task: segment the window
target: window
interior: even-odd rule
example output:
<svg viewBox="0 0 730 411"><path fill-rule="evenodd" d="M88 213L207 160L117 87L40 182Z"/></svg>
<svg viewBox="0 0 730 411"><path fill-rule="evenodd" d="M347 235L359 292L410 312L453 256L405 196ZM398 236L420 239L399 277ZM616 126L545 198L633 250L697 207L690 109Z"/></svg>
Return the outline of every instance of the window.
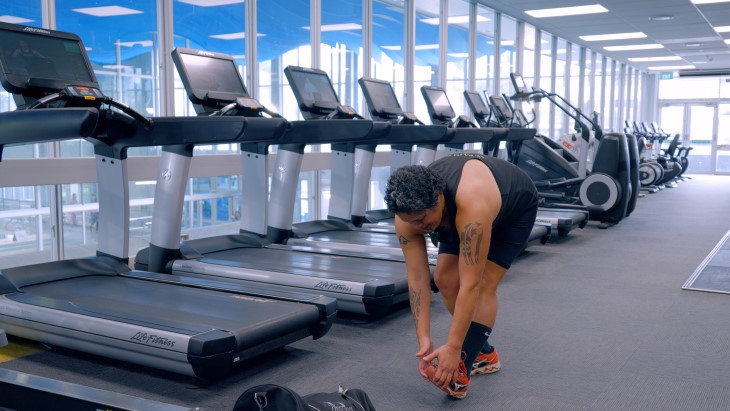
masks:
<svg viewBox="0 0 730 411"><path fill-rule="evenodd" d="M477 5L477 20L476 25L477 29L476 52L476 68L475 91L479 92L486 91L490 96L494 91L494 71L495 49L494 44L495 40L494 25L494 21L495 17L493 11L481 5Z"/></svg>

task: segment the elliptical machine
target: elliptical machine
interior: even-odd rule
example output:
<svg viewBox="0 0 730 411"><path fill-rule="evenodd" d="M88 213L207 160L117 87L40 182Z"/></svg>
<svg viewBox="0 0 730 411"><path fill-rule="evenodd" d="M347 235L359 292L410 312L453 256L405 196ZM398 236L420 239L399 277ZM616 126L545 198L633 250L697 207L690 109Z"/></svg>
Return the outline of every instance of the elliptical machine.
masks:
<svg viewBox="0 0 730 411"><path fill-rule="evenodd" d="M603 133L600 125L591 118L585 115L559 95L535 88L530 92L520 74L512 73L511 77L516 93L510 99L520 101L531 101L540 102L544 97L575 121L579 133L580 157L577 165L572 164L541 139L537 138L520 143L510 149L511 155L516 158L515 162L533 178L546 207L576 207L588 210L590 219L600 221L599 227L606 228L616 224L630 213L635 205L637 190L632 188L638 185L638 167L631 165L639 163L635 150L631 149L625 133ZM588 147L590 140L591 128L599 131L595 133L598 142L590 175L587 170L588 156ZM499 98L494 98L489 101L498 102Z"/></svg>

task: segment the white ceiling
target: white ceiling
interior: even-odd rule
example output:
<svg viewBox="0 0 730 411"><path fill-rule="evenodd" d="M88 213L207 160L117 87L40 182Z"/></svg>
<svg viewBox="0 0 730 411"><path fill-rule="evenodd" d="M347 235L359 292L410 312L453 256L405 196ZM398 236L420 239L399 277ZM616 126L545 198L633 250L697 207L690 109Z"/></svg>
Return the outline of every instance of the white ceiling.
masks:
<svg viewBox="0 0 730 411"><path fill-rule="evenodd" d="M611 58L628 63L632 66L644 70L654 66L695 65L695 69L707 72L721 70L730 72L730 47L723 39L730 39L730 33L717 33L712 27L730 26L730 3L695 5L689 0L476 0L480 3L527 22L550 33L597 51ZM600 4L610 11L605 13L577 16L534 19L523 12L527 10L575 6L589 4ZM581 40L578 36L617 33L642 32L648 36L642 39L589 42ZM612 52L604 50L603 46L656 43L663 45L664 49ZM679 56L683 60L662 62L628 62L629 57L655 57L660 56ZM671 20L657 21L649 19L658 16L670 16Z"/></svg>

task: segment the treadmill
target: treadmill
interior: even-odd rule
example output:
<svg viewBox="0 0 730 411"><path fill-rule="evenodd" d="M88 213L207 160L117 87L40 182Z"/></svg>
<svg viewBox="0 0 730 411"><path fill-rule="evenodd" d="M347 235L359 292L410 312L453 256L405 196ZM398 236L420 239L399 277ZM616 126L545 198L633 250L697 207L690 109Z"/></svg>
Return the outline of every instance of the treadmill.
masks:
<svg viewBox="0 0 730 411"><path fill-rule="evenodd" d="M457 117L444 89L436 86L422 86L421 91L427 106L433 124L448 124L462 132L467 136L456 144L449 144L445 145L446 154L452 154L463 152L463 144L468 143L482 142L482 154L487 155L497 150L500 141L505 140L533 138L537 130L525 128L519 129L492 127L477 127L463 115ZM528 246L537 242L545 244L558 228L555 221L537 218L532 228L527 244ZM478 139L479 135L475 132L480 130L492 130L494 133L491 139L485 140Z"/></svg>
<svg viewBox="0 0 730 411"><path fill-rule="evenodd" d="M181 210L193 147L163 151L161 162L174 178L167 179L161 174L157 182L150 247L139 252L135 260L135 268L202 279L215 279L278 291L293 291L336 298L338 311L377 316L381 315L408 298L407 276L401 253L387 254L385 248L372 247L368 250L338 251L328 247L288 245L276 240L290 234L292 225L296 187L305 145L333 142L351 146L350 141L380 142L386 132L398 140L398 133L392 133L390 124L351 118L352 109L338 105L335 100L319 100L311 103L319 110L334 113L330 119L287 122L286 132L276 140L278 148L270 198L268 202L268 141L241 145L242 175L242 216L238 234L223 235L180 242L180 221L166 217L170 210ZM249 96L232 57L226 54L185 48L175 48L172 57L189 97L200 117L271 121L277 117ZM439 141L444 138L446 127L428 127L421 139ZM217 88L210 90L210 72L215 73ZM275 220L275 228L270 227Z"/></svg>
<svg viewBox="0 0 730 411"><path fill-rule="evenodd" d="M370 178L371 167L363 167L364 161L358 161L358 156L374 156L374 146L352 146L332 148L332 168L333 182L329 214L326 220L317 220L298 223L292 226L292 236L281 236L277 242L307 246L328 247L344 250L370 250L374 247L386 250L401 261L403 259L397 237L390 231L369 227L356 227L350 221L352 214L352 204L348 201L353 198L353 193L367 190L367 183ZM326 96L329 101L339 102L329 77L323 70L289 66L284 70L305 119L314 120L329 117L331 113L323 112L311 104L312 95ZM467 142L490 140L500 133L507 133L508 129L449 128L449 140L443 142L448 146L462 146ZM419 137L423 132L411 125L394 125L386 140L381 144L391 144L400 142L393 139L393 128ZM354 177L361 185L349 184L349 174L354 173L366 173L366 177ZM435 264L436 250L429 253L430 263ZM287 191L293 194L296 187L291 182ZM416 138L411 144L423 143L423 139ZM272 188L272 203L275 194ZM271 226L277 227L272 220ZM372 165L372 160L367 164ZM442 127L446 125L436 124Z"/></svg>
<svg viewBox="0 0 730 411"><path fill-rule="evenodd" d="M555 239L567 236L574 227L584 228L588 221L588 212L581 210L561 209L540 207L535 221L549 224L552 228L552 238ZM512 111L504 99L496 96L489 100L496 106L495 110L490 110L487 105L478 93L474 92L464 91L466 101L479 125L483 127L488 125L493 114L496 121L508 124L511 120L504 116L511 116ZM510 144L532 139L534 136L512 133L503 140ZM497 150L493 150L492 155L497 156Z"/></svg>
<svg viewBox="0 0 730 411"><path fill-rule="evenodd" d="M320 338L330 329L337 303L328 297L289 293L278 293L239 286L237 291L222 291L224 283L132 270L128 267L129 196L127 172L127 149L131 147L194 143L202 136L213 135L216 142L232 143L275 138L285 130L286 122L264 124L254 120L229 117L201 118L160 117L149 119L101 93L82 41L75 34L0 23L0 48L5 49L24 40L44 56L16 59L0 53L0 84L13 95L19 110L0 114L0 150L7 145L84 137L94 145L99 192L99 246L96 256L17 267L0 270L0 328L9 334L50 344L208 380L226 375L237 363L309 336Z"/></svg>
<svg viewBox="0 0 730 411"><path fill-rule="evenodd" d="M382 121L394 124L408 124L416 126L426 125L412 113L403 111L392 87L388 81L366 77L362 77L358 81L367 105L369 114L374 121ZM357 186L362 188L353 192L353 199L351 221L354 225L360 227L384 229L394 232L394 214L386 209L374 210L367 210L367 201L368 187ZM413 144L390 144L390 168L391 172L401 167L412 164L427 165L435 158L438 145L434 144L418 144L415 156L413 154ZM367 174L367 183L369 186L370 174ZM449 128L449 133L453 135L453 130Z"/></svg>

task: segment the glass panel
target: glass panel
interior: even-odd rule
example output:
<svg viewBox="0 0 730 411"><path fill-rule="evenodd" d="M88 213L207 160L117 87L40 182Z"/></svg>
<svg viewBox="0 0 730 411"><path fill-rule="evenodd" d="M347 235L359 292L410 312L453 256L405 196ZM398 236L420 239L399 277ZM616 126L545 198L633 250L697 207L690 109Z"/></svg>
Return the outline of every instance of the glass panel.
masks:
<svg viewBox="0 0 730 411"><path fill-rule="evenodd" d="M595 72L593 88L594 97L593 104L593 111L599 112L599 121L603 127L605 124L603 102L603 90L605 77L603 64L604 60L600 54L596 54L594 72Z"/></svg>
<svg viewBox="0 0 730 411"><path fill-rule="evenodd" d="M689 173L708 173L712 172L711 157L714 122L716 106L694 105L690 105L689 142L688 146L693 148L689 156Z"/></svg>
<svg viewBox="0 0 730 411"><path fill-rule="evenodd" d="M558 38L557 49L555 56L555 71L553 74L555 77L555 85L553 92L561 96L565 97L566 93L566 87L567 79L569 74L567 64L567 51L568 43L563 39ZM550 114L554 120L553 130L552 128L551 138L556 139L567 133L567 116L560 110L551 104L550 109Z"/></svg>
<svg viewBox="0 0 730 411"><path fill-rule="evenodd" d="M716 165L716 172L723 173L730 173L730 104L720 104L718 110L719 117L718 126L717 144Z"/></svg>
<svg viewBox="0 0 730 411"><path fill-rule="evenodd" d="M468 56L469 50L469 39L468 35L469 25L469 2L462 0L452 0L448 2L448 38L447 61L447 83L445 87L446 93L457 116L463 114L469 113L469 109L466 105L463 95L464 90L468 89L467 79L469 60Z"/></svg>
<svg viewBox="0 0 730 411"><path fill-rule="evenodd" d="M0 21L8 23L37 27L42 27L41 0L26 2L12 2L8 1L0 3ZM8 147L3 150L3 158L22 158L45 157L49 155L48 144L43 144ZM4 112L11 111L16 109L16 104L12 95L0 86L0 112Z"/></svg>
<svg viewBox="0 0 730 411"><path fill-rule="evenodd" d="M196 6L186 2L175 1L173 5L174 46L197 49L228 54L234 57L241 73L245 65L245 8L243 0L236 2L229 2L225 4L207 5L203 2L195 2ZM178 74L175 69L175 115L185 116L196 115L183 87Z"/></svg>
<svg viewBox="0 0 730 411"><path fill-rule="evenodd" d="M494 64L494 15L493 11L481 5L477 5L477 21L476 26L477 30L476 51L477 52L476 61L475 90L478 92L486 91L490 96L494 90L493 80Z"/></svg>
<svg viewBox="0 0 730 411"><path fill-rule="evenodd" d="M536 37L536 32L535 27L527 23L524 23L524 33L523 37L524 41L524 49L522 67L521 72L527 84L534 84L535 68L535 59Z"/></svg>
<svg viewBox="0 0 730 411"><path fill-rule="evenodd" d="M659 99L681 99L685 100L692 99L718 99L720 92L720 86L721 80L717 78L680 78L676 77L671 79L660 79L659 84Z"/></svg>
<svg viewBox="0 0 730 411"><path fill-rule="evenodd" d="M39 186L37 187L6 187L0 188L0 269L29 264L34 264L53 260L51 244L51 230L49 202L51 190L51 186Z"/></svg>
<svg viewBox="0 0 730 411"><path fill-rule="evenodd" d="M378 79L390 81L402 109L406 111L404 96L404 57L403 52L404 24L404 10L402 5L395 5L379 1L374 1L373 6L372 55L371 76Z"/></svg>
<svg viewBox="0 0 730 411"><path fill-rule="evenodd" d="M374 1L373 4L371 77L387 81L391 84L401 108L406 112L405 89L404 79L405 75L403 50L404 42L404 8L401 2L391 2ZM389 166L373 167L369 192L369 203L367 209L382 209L386 207L383 199L386 183L391 171ZM388 146L379 146L376 150L381 151L389 150Z"/></svg>
<svg viewBox="0 0 730 411"><path fill-rule="evenodd" d="M424 100L421 96L420 88L425 85L439 86L439 43L439 0L414 0L416 8L415 49L414 74L414 87L415 93L418 97L414 98L414 112L417 117L430 124L428 111Z"/></svg>
<svg viewBox="0 0 730 411"><path fill-rule="evenodd" d="M49 207L50 186L41 186L37 187L0 187L0 269L27 264L41 263L52 259ZM23 2L12 2L8 1L0 3L0 21L10 23L36 27L42 27L41 0ZM7 147L2 150L3 159L45 157L49 156L49 144L42 144ZM16 110L16 105L13 96L0 87L0 113Z"/></svg>
<svg viewBox="0 0 730 411"><path fill-rule="evenodd" d="M512 86L510 76L516 70L517 48L516 40L517 34L517 24L516 20L502 13L501 18L500 49L500 76L499 93L511 94Z"/></svg>
<svg viewBox="0 0 730 411"><path fill-rule="evenodd" d="M258 98L261 103L275 110L289 120L294 120L302 118L294 96L282 70L289 65L311 67L310 33L308 29L310 22L310 6L308 1L267 0L257 2L258 50L259 83Z"/></svg>
<svg viewBox="0 0 730 411"><path fill-rule="evenodd" d="M552 44L553 36L549 33L543 31L541 34L540 45L541 49L540 56L540 76L539 87L544 90L550 90L551 86L553 65ZM539 121L537 127L539 134L546 136L550 136L551 111L550 107L550 103L546 102L543 104L534 104L535 108L539 111Z"/></svg>
<svg viewBox="0 0 730 411"><path fill-rule="evenodd" d="M358 0L322 0L322 39L320 68L328 73L341 104L352 106L357 112L362 113L360 91L357 81L362 75L362 3Z"/></svg>

